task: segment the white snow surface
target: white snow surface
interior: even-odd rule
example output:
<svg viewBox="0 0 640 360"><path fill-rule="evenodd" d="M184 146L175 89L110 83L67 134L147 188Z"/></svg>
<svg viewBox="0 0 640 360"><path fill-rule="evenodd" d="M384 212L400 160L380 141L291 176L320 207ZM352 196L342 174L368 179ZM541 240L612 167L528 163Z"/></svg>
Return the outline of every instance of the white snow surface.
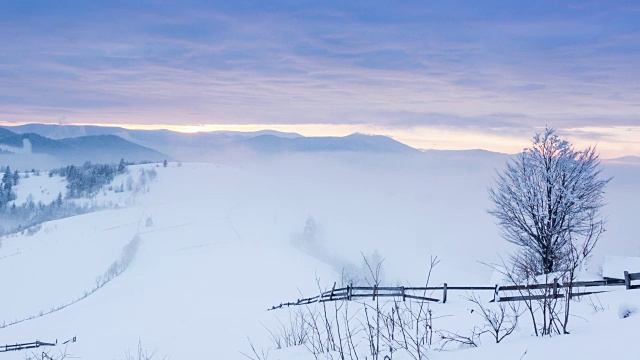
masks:
<svg viewBox="0 0 640 360"><path fill-rule="evenodd" d="M603 261L602 270L602 276L608 278L620 279L624 279L624 271L628 271L630 273L636 273L640 272L640 257L620 256L605 256Z"/></svg>
<svg viewBox="0 0 640 360"><path fill-rule="evenodd" d="M21 178L16 186L13 188L18 197L13 201L17 206L26 202L30 194L35 202L41 201L45 204L48 204L55 200L59 193L61 193L63 197L66 192L66 182L64 178L57 176L49 177L47 171L43 171L37 176L31 173L28 173L29 178L25 177L25 173L20 173Z"/></svg>
<svg viewBox="0 0 640 360"><path fill-rule="evenodd" d="M486 211L490 206L487 193L496 169L502 168L506 158L473 153L459 158L432 153L414 157L347 155L296 155L232 164L187 163L156 167L158 177L146 194L102 192L95 201L128 206L45 223L35 235L21 234L2 237L0 249L0 324L22 319L78 299L119 258L123 247L137 234L142 240L135 259L126 271L93 294L57 312L0 329L0 345L34 341L62 341L77 335L78 342L69 346L69 352L82 359L121 359L141 341L146 348L175 359L240 359L248 349L247 336L259 347L270 347L264 327L275 323L275 316L286 315L287 310L265 311L273 305L318 293L316 278L326 287L339 279L339 270L350 264L359 266L362 254L377 252L384 258L384 285L423 285L430 255L441 259L430 285L491 285L492 269L482 263L495 263L514 248L500 237L498 229ZM621 319L618 315L620 307L640 306L640 290L617 290L598 296L605 310L595 313L586 300L577 304L571 334L543 339L532 337L525 325L503 343L494 346L488 341L478 348L451 352L430 351L429 359L548 359L572 357L586 359L637 359L631 348L640 328L639 314ZM595 272L604 255L640 256L636 226L640 211L639 166L605 163L605 174L615 176L606 193L608 228L590 265ZM469 305L459 297L465 293L451 292L447 304L433 304L434 311L443 316L442 327L463 329L470 323ZM31 193L36 200L51 201L64 186L60 178L43 176L20 180L17 203ZM307 216L313 216L319 226L318 243L312 250L302 251L292 245L292 237L302 232ZM303 346L270 352L269 359L314 359ZM24 352L0 353L1 359L24 359ZM128 171L136 176L138 170L134 165Z"/></svg>

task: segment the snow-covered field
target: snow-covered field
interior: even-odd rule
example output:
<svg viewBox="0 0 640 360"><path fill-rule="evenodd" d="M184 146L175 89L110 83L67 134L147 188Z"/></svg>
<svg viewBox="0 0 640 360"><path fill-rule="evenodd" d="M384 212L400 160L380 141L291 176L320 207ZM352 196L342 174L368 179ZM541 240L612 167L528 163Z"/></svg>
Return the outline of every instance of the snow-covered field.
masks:
<svg viewBox="0 0 640 360"><path fill-rule="evenodd" d="M270 306L317 293L316 277L324 287L339 279L343 267L359 268L362 254L378 253L384 260L384 285L423 285L430 255L441 259L430 284L491 285L492 270L482 263L495 262L514 248L499 237L499 231L486 209L490 206L487 194L495 170L502 167L507 157L479 152L433 153L412 157L373 155L297 155L225 165L202 163L169 164L167 168L148 163L159 173L149 192L100 193L95 200L98 204L118 204L119 208L45 223L35 235L21 234L4 237L0 247L0 325L32 316L36 318L0 329L0 345L33 341L61 341L77 336L77 342L69 346L69 352L82 359L120 359L141 340L144 347L175 359L236 359L249 350L247 336L259 347L271 347L264 325L276 324L276 316L287 316L287 310L266 311ZM524 325L501 345L483 344L480 348L450 352L429 351L429 359L472 359L605 358L636 359L632 347L640 329L640 314L621 319L618 310L640 306L640 290L615 290L599 296L604 309L596 313L587 301L576 303L571 335L542 339L530 336L530 329ZM636 224L640 208L640 165L605 163L605 174L615 177L607 189L605 213L609 224L590 266L596 273L604 255L640 256ZM38 318L39 314L82 297L121 255L122 250L136 235L142 239L134 261L126 271L91 295L59 311ZM18 203L30 194L37 200L51 201L64 186L58 177L39 176L23 179L17 187ZM432 304L434 313L444 316L441 326L464 327L472 316L460 293L452 292L446 304ZM318 225L317 244L303 250L293 245L310 215ZM313 359L304 347L269 352L269 359ZM24 352L0 353L2 359L24 359ZM130 174L137 174L139 166L131 166Z"/></svg>

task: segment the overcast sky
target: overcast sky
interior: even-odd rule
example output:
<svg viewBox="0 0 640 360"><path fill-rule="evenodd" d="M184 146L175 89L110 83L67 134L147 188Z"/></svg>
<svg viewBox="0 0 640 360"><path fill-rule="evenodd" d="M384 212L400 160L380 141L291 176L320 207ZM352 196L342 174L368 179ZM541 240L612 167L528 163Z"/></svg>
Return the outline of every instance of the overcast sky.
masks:
<svg viewBox="0 0 640 360"><path fill-rule="evenodd" d="M548 124L577 144L597 144L604 156L640 155L640 4L636 1L307 1L57 1L4 0L0 2L0 120L3 124L32 122L71 124L78 123L148 125L190 130L271 128L311 135L340 135L356 132L386 134L414 146L424 148L476 148L512 152L527 146L533 133Z"/></svg>

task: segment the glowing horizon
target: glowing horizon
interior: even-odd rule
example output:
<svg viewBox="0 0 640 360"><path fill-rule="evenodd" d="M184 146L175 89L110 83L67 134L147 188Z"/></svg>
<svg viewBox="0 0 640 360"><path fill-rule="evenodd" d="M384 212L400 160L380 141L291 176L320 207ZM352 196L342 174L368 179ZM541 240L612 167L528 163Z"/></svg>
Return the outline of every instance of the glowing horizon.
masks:
<svg viewBox="0 0 640 360"><path fill-rule="evenodd" d="M114 124L90 123L58 124L51 123L47 125L119 127L131 130L166 130L184 133L192 133L225 131L252 132L270 130L288 133L296 133L306 137L329 136L336 136L341 137L356 133L387 136L412 147L423 150L473 150L477 149L510 154L514 154L529 146L534 133L517 136L511 134L501 134L498 130L490 134L480 131L464 131L460 129L437 127L418 127L410 129L386 128L369 124L352 125L344 124L221 124L217 125L209 124L174 125L168 124L134 124L130 123ZM640 149L634 146L628 146L640 137L640 126L637 127L612 128L583 128L557 129L558 133L579 148L595 146L603 158L616 158L626 156L640 156ZM30 124L28 123L6 123L0 122L0 126L7 127ZM600 141L591 141L595 136Z"/></svg>

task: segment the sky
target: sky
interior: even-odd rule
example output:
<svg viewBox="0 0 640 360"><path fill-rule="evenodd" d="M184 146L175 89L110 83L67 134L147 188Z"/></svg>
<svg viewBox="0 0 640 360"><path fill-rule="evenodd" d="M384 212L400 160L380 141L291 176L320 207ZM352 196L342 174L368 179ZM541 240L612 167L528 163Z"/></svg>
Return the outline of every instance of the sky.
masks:
<svg viewBox="0 0 640 360"><path fill-rule="evenodd" d="M133 128L164 128L187 131L276 129L310 135L346 135L354 132L387 135L420 149L483 149L515 153L528 145L533 134L548 125L578 145L596 145L604 156L640 155L640 4L636 1L356 1L242 1L126 1L56 1L4 0L0 2L0 124L46 123L122 125Z"/></svg>

